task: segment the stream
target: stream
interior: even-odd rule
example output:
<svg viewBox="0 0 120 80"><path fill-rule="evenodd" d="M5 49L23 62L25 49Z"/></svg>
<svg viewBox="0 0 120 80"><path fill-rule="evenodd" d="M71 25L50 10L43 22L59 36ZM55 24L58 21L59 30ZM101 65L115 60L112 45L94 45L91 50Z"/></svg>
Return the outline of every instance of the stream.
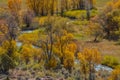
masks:
<svg viewBox="0 0 120 80"><path fill-rule="evenodd" d="M21 31L21 34L27 33L31 33L35 30L23 30L25 31Z"/></svg>
<svg viewBox="0 0 120 80"><path fill-rule="evenodd" d="M98 71L102 71L100 70L105 71L106 71L110 72L114 70L110 67L104 65L98 64L100 65L95 66L95 70Z"/></svg>
<svg viewBox="0 0 120 80"><path fill-rule="evenodd" d="M114 70L110 67L100 64L96 65L95 65L94 69L95 67L95 71L106 71L110 72ZM80 64L79 60L75 60L75 64Z"/></svg>

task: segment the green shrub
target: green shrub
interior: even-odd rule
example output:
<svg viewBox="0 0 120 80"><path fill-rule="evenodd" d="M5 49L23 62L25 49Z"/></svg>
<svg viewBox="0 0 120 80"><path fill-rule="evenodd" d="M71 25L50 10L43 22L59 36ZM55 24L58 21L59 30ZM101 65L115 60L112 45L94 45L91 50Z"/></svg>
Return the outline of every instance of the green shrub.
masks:
<svg viewBox="0 0 120 80"><path fill-rule="evenodd" d="M84 10L75 10L73 11L66 11L64 14L64 16L77 19L85 19L86 15L86 11Z"/></svg>
<svg viewBox="0 0 120 80"><path fill-rule="evenodd" d="M32 67L33 70L40 70L41 67L40 64L34 64Z"/></svg>
<svg viewBox="0 0 120 80"><path fill-rule="evenodd" d="M104 58L102 62L103 65L109 66L113 68L114 68L119 65L119 62L117 58L112 56L104 56Z"/></svg>
<svg viewBox="0 0 120 80"><path fill-rule="evenodd" d="M71 10L73 11L68 11L64 12L64 14L63 15L70 18L77 19L82 19L80 20L86 19L86 10ZM98 14L98 11L93 9L93 10L90 11L91 17L97 16L95 15Z"/></svg>
<svg viewBox="0 0 120 80"><path fill-rule="evenodd" d="M91 17L93 17L97 15L98 13L98 11L94 9L92 10L91 11Z"/></svg>

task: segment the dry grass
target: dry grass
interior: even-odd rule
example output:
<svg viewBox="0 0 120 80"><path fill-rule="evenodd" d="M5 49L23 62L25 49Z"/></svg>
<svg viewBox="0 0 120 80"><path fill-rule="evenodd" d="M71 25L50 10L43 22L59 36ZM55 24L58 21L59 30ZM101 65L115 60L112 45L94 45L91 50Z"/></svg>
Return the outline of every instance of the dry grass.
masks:
<svg viewBox="0 0 120 80"><path fill-rule="evenodd" d="M117 57L119 60L120 63L120 45L116 45L116 42L112 41L104 40L103 41L96 43L88 41L79 41L78 40L81 51L83 48L96 48L101 52L103 56L105 55L109 55Z"/></svg>

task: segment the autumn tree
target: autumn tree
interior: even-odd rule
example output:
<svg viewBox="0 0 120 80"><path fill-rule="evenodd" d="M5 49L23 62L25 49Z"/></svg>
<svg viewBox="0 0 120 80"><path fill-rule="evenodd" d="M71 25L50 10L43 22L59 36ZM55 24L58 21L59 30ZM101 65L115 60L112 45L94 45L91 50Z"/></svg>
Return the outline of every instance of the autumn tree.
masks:
<svg viewBox="0 0 120 80"><path fill-rule="evenodd" d="M104 10L99 16L97 19L98 23L100 23L103 28L103 31L107 34L104 36L108 39L118 40L119 38L119 22L120 24L119 19L120 16L119 11L120 11L119 8L119 1L114 1L116 2L112 1L110 2L106 5L106 6Z"/></svg>
<svg viewBox="0 0 120 80"><path fill-rule="evenodd" d="M63 56L63 61L64 67L70 71L71 73L71 71L74 66L75 57L76 49L76 45L73 41L73 43L69 43L66 47L64 52L61 54L63 54L62 58Z"/></svg>
<svg viewBox="0 0 120 80"><path fill-rule="evenodd" d="M10 56L13 54L14 50L15 47L12 47L16 45L14 44L13 44L16 39L18 33L18 29L19 29L16 22L15 21L13 16L8 16L8 18L6 20L5 25L4 23L2 27L1 25L1 30L4 36L4 41L2 42L7 41L7 44L10 44L6 46L7 49L6 49L8 53L9 57ZM4 48L5 48L6 47L4 47Z"/></svg>
<svg viewBox="0 0 120 80"><path fill-rule="evenodd" d="M15 18L11 15L7 16L7 19L4 19L2 24L1 22L0 29L2 30L0 30L4 36L4 39L7 40L12 41L10 40L15 40L19 31L18 25L16 21L15 22Z"/></svg>
<svg viewBox="0 0 120 80"><path fill-rule="evenodd" d="M0 37L1 35L0 40L0 44L2 44L2 42L3 42L5 38L5 34L7 33L7 29L6 25L7 27L6 22L5 20L1 20L0 23Z"/></svg>
<svg viewBox="0 0 120 80"><path fill-rule="evenodd" d="M8 0L8 6L11 12L13 11L18 12L21 10L21 0Z"/></svg>
<svg viewBox="0 0 120 80"><path fill-rule="evenodd" d="M84 75L84 80L87 80L88 79L87 75L89 71L87 63L84 57L85 56L80 53L78 56L78 59L80 59L80 66L81 64L80 70L82 70L82 72Z"/></svg>
<svg viewBox="0 0 120 80"><path fill-rule="evenodd" d="M119 67L115 69L112 71L111 77L110 75L109 80L119 80L120 78L120 68Z"/></svg>
<svg viewBox="0 0 120 80"><path fill-rule="evenodd" d="M45 19L44 18L45 22L41 20L40 21L44 27L45 29L44 34L43 36L43 32L41 37L40 35L40 39L39 43L40 43L42 48L47 59L46 58L47 62L48 62L55 57L55 58L59 65L64 65L64 67L67 67L65 68L71 70L74 65L74 55L76 50L76 46L74 42L73 34L69 31L71 31L70 29L72 28L68 28L71 26L67 25L67 22L68 20L64 18L58 17L47 17L47 20ZM67 57L68 56L70 57Z"/></svg>
<svg viewBox="0 0 120 80"><path fill-rule="evenodd" d="M29 63L35 62L33 63L38 64L43 60L42 50L38 48L36 48L30 43L24 43L19 50L20 57L19 55L20 59L20 60L19 64L22 65L22 64L29 65Z"/></svg>
<svg viewBox="0 0 120 80"><path fill-rule="evenodd" d="M99 23L94 23L96 22L92 23L94 22L90 22L90 24L86 30L87 35L91 35L95 37L94 38L93 41L96 42L98 42L100 38L102 38L104 34L103 29Z"/></svg>
<svg viewBox="0 0 120 80"><path fill-rule="evenodd" d="M85 80L87 80L87 76L86 78L87 70L89 74L89 80L94 80L95 78L95 68L94 70L95 66L95 65L99 64L101 61L101 56L98 50L96 49L87 49L87 48L83 50L84 51L78 54L78 59L79 59L82 66L82 70L84 70L85 78Z"/></svg>
<svg viewBox="0 0 120 80"><path fill-rule="evenodd" d="M48 68L49 67L50 68L51 64L50 62L48 62L52 60L50 59L53 59L53 41L54 43L53 38L53 25L54 21L53 23L53 17L51 20L51 17L48 17L47 19L47 23L46 21L44 25L45 27L44 35L46 36L40 36L41 40L40 38L39 42L44 52L45 60L46 58L45 62L48 64L50 64L50 65L46 66Z"/></svg>
<svg viewBox="0 0 120 80"><path fill-rule="evenodd" d="M41 0L27 0L26 3L30 9L34 11L36 15L39 15L40 9L39 9L41 4Z"/></svg>
<svg viewBox="0 0 120 80"><path fill-rule="evenodd" d="M59 33L57 34L56 35L57 41L54 48L54 52L60 59L60 64L63 65L64 65L64 67L70 71L74 65L75 55L77 46L76 45L74 42L73 34L70 33L64 30L56 33Z"/></svg>
<svg viewBox="0 0 120 80"><path fill-rule="evenodd" d="M15 18L15 19L19 24L19 16L21 8L22 2L21 0L8 0L8 7L11 13Z"/></svg>
<svg viewBox="0 0 120 80"><path fill-rule="evenodd" d="M18 55L17 51L16 42L12 40L11 42L7 41L4 41L1 47L1 50L4 52L0 52L1 53L3 53L0 55L1 59L0 63L1 62L0 64L1 66L0 70L1 68L2 73L6 73L4 74L8 73L9 69L13 69L17 64L16 65L18 58L18 57L17 53Z"/></svg>
<svg viewBox="0 0 120 80"><path fill-rule="evenodd" d="M29 28L30 28L34 18L34 12L30 10L26 10L28 11L23 11L22 17L22 21L23 25L22 29Z"/></svg>
<svg viewBox="0 0 120 80"><path fill-rule="evenodd" d="M42 49L37 48L33 48L33 54L32 54L34 62L39 63L43 60L43 56L42 51L43 53Z"/></svg>
<svg viewBox="0 0 120 80"><path fill-rule="evenodd" d="M6 38L9 40L16 40L16 38L19 32L19 27L16 21L15 22L15 17L11 15L10 17L9 15L6 21L7 21L7 25L6 28L7 26L7 31Z"/></svg>
<svg viewBox="0 0 120 80"><path fill-rule="evenodd" d="M90 7L91 3L90 5L90 0L85 0L85 4L86 12L87 20L90 20Z"/></svg>
<svg viewBox="0 0 120 80"><path fill-rule="evenodd" d="M13 69L15 66L15 64L12 58L10 58L7 54L4 54L0 55L1 60L0 61L1 61L0 64L0 73L4 74L8 74L9 69Z"/></svg>
<svg viewBox="0 0 120 80"><path fill-rule="evenodd" d="M2 70L4 74L5 73L9 71L8 70L14 67L15 67L15 66L17 62L17 58L18 60L17 55L18 55L17 52L16 42L15 42L17 35L18 31L18 27L14 19L14 17L9 15L9 17L8 15L6 20L5 18L5 23L0 26L2 34L3 34L4 40L2 42L2 46L1 46L5 51L3 55L1 55L1 66L3 66ZM7 64L5 63L8 62Z"/></svg>
<svg viewBox="0 0 120 80"><path fill-rule="evenodd" d="M36 15L42 16L50 14L51 15L53 15L60 12L61 14L62 16L64 12L69 10L80 9L85 9L85 6L88 6L86 5L85 4L85 1L81 0L27 0L27 4L30 9L34 11ZM90 8L93 7L94 3L93 5L94 1L95 0L89 0L90 6Z"/></svg>
<svg viewBox="0 0 120 80"><path fill-rule="evenodd" d="M21 57L25 62L27 65L29 63L33 53L32 48L32 46L30 45L23 45L21 51L20 52L22 56ZM29 46L29 47L28 48L28 46Z"/></svg>
<svg viewBox="0 0 120 80"><path fill-rule="evenodd" d="M3 19L8 18L6 17L10 14L9 11L4 8L0 8L0 19Z"/></svg>

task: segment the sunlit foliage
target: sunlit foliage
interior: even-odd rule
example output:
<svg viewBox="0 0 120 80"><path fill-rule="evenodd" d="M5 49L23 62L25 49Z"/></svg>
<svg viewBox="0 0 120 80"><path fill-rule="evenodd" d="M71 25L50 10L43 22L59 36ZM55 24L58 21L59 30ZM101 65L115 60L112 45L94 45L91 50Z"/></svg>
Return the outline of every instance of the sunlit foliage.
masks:
<svg viewBox="0 0 120 80"><path fill-rule="evenodd" d="M120 78L120 68L119 67L117 68L114 70L113 70L111 75L109 79L110 80L119 80Z"/></svg>
<svg viewBox="0 0 120 80"><path fill-rule="evenodd" d="M0 51L3 51L1 52L0 52L1 56L0 54L1 61L0 59L1 64L0 62L1 68L0 69L2 72L3 73L8 73L8 70L14 68L17 64L16 63L18 59L17 57L19 57L15 55L17 55L17 50L15 41L6 41L2 44L2 48L1 46Z"/></svg>
<svg viewBox="0 0 120 80"><path fill-rule="evenodd" d="M81 70L82 70L85 76L84 78L87 79L87 75L89 72L89 80L93 79L94 78L95 68L94 70L95 66L95 65L99 64L101 61L101 56L100 52L96 49L86 49L88 48L84 49L81 53L78 54L78 58L80 61L81 66Z"/></svg>
<svg viewBox="0 0 120 80"><path fill-rule="evenodd" d="M8 7L11 13L15 18L15 20L19 23L20 22L19 19L20 15L19 15L22 5L22 0L8 0Z"/></svg>
<svg viewBox="0 0 120 80"><path fill-rule="evenodd" d="M29 8L35 12L35 14L40 16L49 15L49 14L52 15L60 13L63 14L64 11L78 9L85 9L86 5L86 2L82 0L75 0L77 1L73 0L46 0L48 1L44 0L36 0L38 1L32 0L27 0L27 4ZM89 0L90 8L93 8L94 6L95 0Z"/></svg>
<svg viewBox="0 0 120 80"><path fill-rule="evenodd" d="M106 36L104 36L108 39L117 40L119 39L119 31L120 19L119 21L120 17L120 13L119 15L120 10L119 5L120 5L120 1L118 0L114 0L110 2L106 5L106 6L103 12L99 15L99 19L97 18L98 21L103 28L103 30L106 34Z"/></svg>

